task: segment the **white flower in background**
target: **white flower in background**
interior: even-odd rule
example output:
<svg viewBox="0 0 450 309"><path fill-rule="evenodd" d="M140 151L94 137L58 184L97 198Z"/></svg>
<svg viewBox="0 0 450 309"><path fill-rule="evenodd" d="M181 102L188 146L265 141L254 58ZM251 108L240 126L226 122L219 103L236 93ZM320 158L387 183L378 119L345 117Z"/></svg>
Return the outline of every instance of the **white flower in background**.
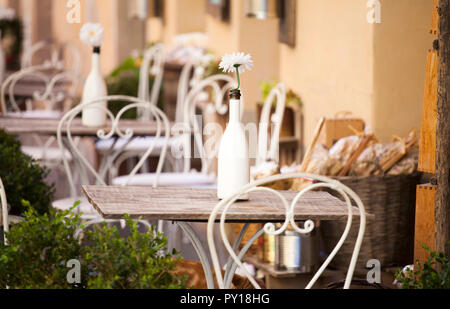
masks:
<svg viewBox="0 0 450 309"><path fill-rule="evenodd" d="M208 42L208 37L206 34L198 32L194 32L192 33L187 33L178 35L174 37L173 41L177 46L181 46L188 47L186 46L202 47L206 47Z"/></svg>
<svg viewBox="0 0 450 309"><path fill-rule="evenodd" d="M253 66L253 62L250 54L245 55L242 51L241 53L236 53L224 55L219 65L219 69L220 68L226 73L232 73L236 72L236 68L238 67L238 73L244 73L245 71L249 71L251 70Z"/></svg>
<svg viewBox="0 0 450 309"><path fill-rule="evenodd" d="M1 8L0 11L0 20L4 20L3 19L7 20L11 20L15 18L15 10L11 8L5 8L7 9Z"/></svg>
<svg viewBox="0 0 450 309"><path fill-rule="evenodd" d="M104 38L104 30L102 26L100 24L96 23L87 23L82 26L82 27L80 31L80 39L86 44L92 46L97 47L101 46L102 43Z"/></svg>

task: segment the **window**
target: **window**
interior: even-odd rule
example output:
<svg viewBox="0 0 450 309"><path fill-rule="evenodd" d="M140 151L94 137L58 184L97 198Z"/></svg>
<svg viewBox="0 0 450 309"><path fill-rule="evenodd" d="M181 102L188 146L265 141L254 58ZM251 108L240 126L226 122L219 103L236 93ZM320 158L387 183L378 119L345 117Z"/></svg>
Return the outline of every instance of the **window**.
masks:
<svg viewBox="0 0 450 309"><path fill-rule="evenodd" d="M230 0L205 0L207 1L206 6L207 4L207 12L214 17L222 21L224 21L228 22L230 19Z"/></svg>
<svg viewBox="0 0 450 309"><path fill-rule="evenodd" d="M286 44L291 47L295 47L296 43L296 0L281 0L279 8L280 19L279 36L279 41Z"/></svg>

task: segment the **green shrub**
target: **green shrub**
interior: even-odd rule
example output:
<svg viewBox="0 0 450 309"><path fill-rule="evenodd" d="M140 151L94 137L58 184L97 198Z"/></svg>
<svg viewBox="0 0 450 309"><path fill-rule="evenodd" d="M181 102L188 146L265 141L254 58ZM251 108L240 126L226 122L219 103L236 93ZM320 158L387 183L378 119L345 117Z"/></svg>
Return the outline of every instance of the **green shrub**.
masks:
<svg viewBox="0 0 450 309"><path fill-rule="evenodd" d="M72 259L79 259L81 252L81 247L79 243L73 236L80 221L79 217L68 211L58 213L51 209L48 214L39 215L32 206L24 213L24 221L19 224L13 225L7 235L9 245L5 246L0 240L0 288L7 286L12 289L72 288L66 279L67 271L66 262Z"/></svg>
<svg viewBox="0 0 450 309"><path fill-rule="evenodd" d="M450 289L450 260L446 257L444 253L432 252L427 246L422 246L431 253L427 260L423 265L417 260L414 266L414 269L408 269L405 271L399 270L396 274L396 279L401 285L403 289Z"/></svg>
<svg viewBox="0 0 450 309"><path fill-rule="evenodd" d="M0 288L8 287L14 289L39 289L96 288L103 289L148 288L152 289L185 288L184 281L169 273L179 260L176 252L162 254L166 249L167 239L151 230L146 233L140 233L137 229L137 223L125 218L131 235L126 238L120 237L117 227L108 227L104 224L86 232L82 242L90 245L81 245L79 240L73 237L80 223L80 216L75 214L70 210L63 212L58 212L51 210L46 215L40 215L30 206L25 213L25 221L13 226L7 235L8 247L0 243ZM74 259L79 260L81 267L81 284L70 285L67 281L68 267L67 262Z"/></svg>
<svg viewBox="0 0 450 309"><path fill-rule="evenodd" d="M265 101L269 95L270 91L278 84L276 81L272 81L268 82L261 82L260 84L260 88L262 96L262 102L259 103L263 105ZM299 96L291 89L289 89L286 94L286 105L291 105L300 107L304 106ZM275 105L276 103L275 98L272 104Z"/></svg>
<svg viewBox="0 0 450 309"><path fill-rule="evenodd" d="M40 215L48 212L50 203L53 199L54 193L54 186L48 184L44 181L49 172L47 168L39 165L35 160L23 153L20 148L20 143L12 136L0 129L0 176L4 184L8 203L11 207L10 214L15 215L22 215L25 210L21 200L27 200L35 209Z"/></svg>
<svg viewBox="0 0 450 309"><path fill-rule="evenodd" d="M175 265L180 259L173 259L177 254L176 250L168 254L162 254L167 248L167 239L160 234L156 234L153 228L145 233L138 232L138 222L126 219L127 226L130 230L130 235L126 238L120 237L117 227L108 228L104 223L102 227L96 226L93 231L88 231L86 235L86 241L91 244L87 248L84 258L84 262L89 266L89 270L93 275L89 277L87 284L88 288L129 289L169 289L184 288L184 281L170 274L169 271L173 270Z"/></svg>

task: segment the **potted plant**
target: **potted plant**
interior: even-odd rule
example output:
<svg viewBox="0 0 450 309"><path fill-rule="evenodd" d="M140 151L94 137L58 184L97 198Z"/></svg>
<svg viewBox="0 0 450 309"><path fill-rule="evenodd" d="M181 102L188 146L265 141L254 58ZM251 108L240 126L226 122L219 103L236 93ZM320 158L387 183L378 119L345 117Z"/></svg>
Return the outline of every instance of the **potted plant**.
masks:
<svg viewBox="0 0 450 309"><path fill-rule="evenodd" d="M131 56L123 61L119 66L114 69L109 76L107 76L105 80L107 89L109 95L125 95L137 97L139 85L139 77L142 60L142 56ZM126 103L119 101L112 101L108 103L108 109L112 111L115 116L124 106ZM123 119L136 119L137 115L136 109L131 109L123 114ZM163 104L163 98L162 96L163 90L161 89L157 107L162 108ZM151 89L154 81L150 77L149 85L149 89Z"/></svg>
<svg viewBox="0 0 450 309"><path fill-rule="evenodd" d="M301 108L303 104L299 96L290 88L286 94L286 103L282 126L280 134L280 137L290 137L295 136L295 112ZM272 81L267 82L261 82L260 87L262 95L262 102L258 102L257 109L258 120L260 119L263 106L272 88L276 86L278 82ZM271 114L275 112L275 107L276 101L274 100L272 109Z"/></svg>

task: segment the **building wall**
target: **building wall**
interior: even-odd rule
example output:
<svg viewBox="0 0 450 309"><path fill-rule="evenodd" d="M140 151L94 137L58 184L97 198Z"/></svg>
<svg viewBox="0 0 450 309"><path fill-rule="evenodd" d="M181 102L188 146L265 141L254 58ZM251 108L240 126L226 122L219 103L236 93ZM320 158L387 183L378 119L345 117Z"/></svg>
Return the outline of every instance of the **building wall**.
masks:
<svg viewBox="0 0 450 309"><path fill-rule="evenodd" d="M432 0L384 0L382 4L382 23L374 26L374 98L373 125L375 132L379 132L380 138L389 139L394 134L405 136L411 128L420 129L425 78L427 50L431 48L434 37L429 32L433 2Z"/></svg>
<svg viewBox="0 0 450 309"><path fill-rule="evenodd" d="M369 9L366 6L367 1L342 0L338 1L320 0L297 0L297 44L294 49L280 43L280 79L300 95L304 103L304 129L305 145L310 142L317 121L323 116L331 117L340 111L350 111L355 115L362 117L381 139L388 140L394 135L405 135L413 126L419 129L425 76L426 52L431 46L431 37L427 31L431 20L432 0L381 0L381 23L369 24L366 18Z"/></svg>
<svg viewBox="0 0 450 309"><path fill-rule="evenodd" d="M206 30L209 37L209 48L215 52L219 57L227 53L236 52L240 52L250 53L254 62L253 70L242 75L242 90L245 96L245 107L246 113L243 121L256 121L256 106L257 102L261 101L261 94L259 83L264 81L277 80L279 75L278 24L277 19L265 20L250 19L245 17L245 2L240 0L232 0L230 22L226 23L209 16L206 19Z"/></svg>
<svg viewBox="0 0 450 309"><path fill-rule="evenodd" d="M162 41L168 49L173 46L173 39L176 35L191 32L204 32L206 23L206 15L205 0L185 0L181 1L177 0L165 0L164 5L164 18L149 18L147 25L147 41L151 42Z"/></svg>
<svg viewBox="0 0 450 309"><path fill-rule="evenodd" d="M280 80L284 82L300 96L304 104L304 130L305 146L309 143L318 120L323 116L333 117L339 111L351 111L356 115L363 117L370 124L373 120L372 111L374 107L373 80L374 62L373 55L373 26L368 23L366 19L367 10L365 1L344 0L337 1L319 0L312 1L304 0L297 0L296 47L292 48L284 44L280 44Z"/></svg>

